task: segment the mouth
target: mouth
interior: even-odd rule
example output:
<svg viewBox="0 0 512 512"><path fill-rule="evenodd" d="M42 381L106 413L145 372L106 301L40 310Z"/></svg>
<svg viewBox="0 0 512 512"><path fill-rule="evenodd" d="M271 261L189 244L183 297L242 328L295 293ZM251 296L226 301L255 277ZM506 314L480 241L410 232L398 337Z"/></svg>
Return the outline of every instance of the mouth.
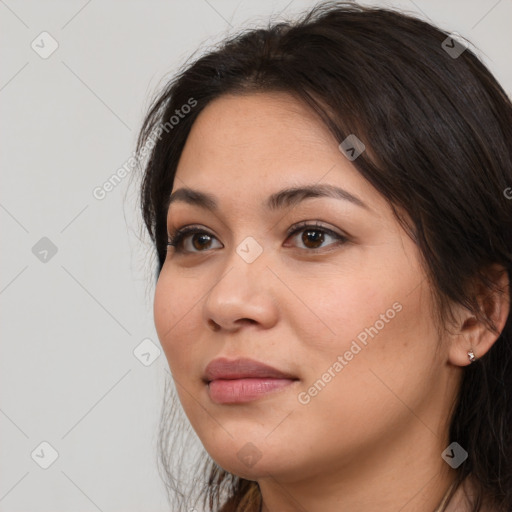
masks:
<svg viewBox="0 0 512 512"><path fill-rule="evenodd" d="M214 403L223 404L247 403L289 387L299 380L296 376L251 359L241 359L231 360L224 358L214 360L208 364L204 372L203 381L207 386L207 390L210 398Z"/></svg>

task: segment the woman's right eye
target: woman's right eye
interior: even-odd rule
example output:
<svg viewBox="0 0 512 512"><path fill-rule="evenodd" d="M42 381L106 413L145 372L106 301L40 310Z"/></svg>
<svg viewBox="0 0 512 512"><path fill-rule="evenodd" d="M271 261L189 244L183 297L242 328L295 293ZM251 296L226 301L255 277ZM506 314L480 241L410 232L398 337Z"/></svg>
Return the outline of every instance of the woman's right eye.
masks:
<svg viewBox="0 0 512 512"><path fill-rule="evenodd" d="M176 253L188 252L192 253L197 252L206 252L204 251L212 248L208 246L215 237L200 227L189 226L177 230L173 233L169 235L169 239L167 245L174 247ZM193 248L187 247L183 248L189 240L191 243ZM196 237L195 235L202 235ZM190 238L189 235L193 235Z"/></svg>

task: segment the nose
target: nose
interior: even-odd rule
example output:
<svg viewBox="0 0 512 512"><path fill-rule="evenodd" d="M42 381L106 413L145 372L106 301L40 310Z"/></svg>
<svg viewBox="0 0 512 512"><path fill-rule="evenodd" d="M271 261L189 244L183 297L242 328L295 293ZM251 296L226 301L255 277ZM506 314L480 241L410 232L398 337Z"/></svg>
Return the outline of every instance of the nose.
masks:
<svg viewBox="0 0 512 512"><path fill-rule="evenodd" d="M274 294L276 278L267 266L268 261L261 254L256 260L249 263L234 251L221 276L217 276L203 303L203 319L207 326L214 331L224 330L230 332L237 331L245 325L257 325L263 328L270 328L277 322L278 314L278 302Z"/></svg>

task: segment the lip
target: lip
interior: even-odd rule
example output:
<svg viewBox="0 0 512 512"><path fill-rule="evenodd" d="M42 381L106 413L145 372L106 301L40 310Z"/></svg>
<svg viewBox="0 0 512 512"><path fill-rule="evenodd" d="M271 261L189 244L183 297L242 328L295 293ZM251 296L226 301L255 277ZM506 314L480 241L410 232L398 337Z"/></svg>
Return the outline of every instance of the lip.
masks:
<svg viewBox="0 0 512 512"><path fill-rule="evenodd" d="M246 403L289 386L300 379L289 373L279 370L273 367L255 360L244 358L232 360L225 358L219 358L210 362L204 370L203 380L207 386L209 397L215 403L223 404Z"/></svg>

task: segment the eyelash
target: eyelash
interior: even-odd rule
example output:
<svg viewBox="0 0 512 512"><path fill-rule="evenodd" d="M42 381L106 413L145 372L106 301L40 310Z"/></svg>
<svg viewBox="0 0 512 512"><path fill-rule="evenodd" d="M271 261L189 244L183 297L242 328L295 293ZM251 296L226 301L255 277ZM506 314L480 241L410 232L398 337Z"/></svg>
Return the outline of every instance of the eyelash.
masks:
<svg viewBox="0 0 512 512"><path fill-rule="evenodd" d="M199 226L187 226L177 230L173 233L169 234L169 240L167 245L174 247L176 253L189 253L196 254L209 251L207 250L202 251L186 251L180 246L185 237L190 234L205 234L216 239L216 237ZM349 241L348 237L335 232L328 228L324 227L318 223L310 223L305 221L291 227L287 233L287 239L299 232L308 230L319 231L338 239L338 241L329 245L337 246L341 245ZM325 252L325 248L307 249L309 248L301 249L310 253Z"/></svg>

